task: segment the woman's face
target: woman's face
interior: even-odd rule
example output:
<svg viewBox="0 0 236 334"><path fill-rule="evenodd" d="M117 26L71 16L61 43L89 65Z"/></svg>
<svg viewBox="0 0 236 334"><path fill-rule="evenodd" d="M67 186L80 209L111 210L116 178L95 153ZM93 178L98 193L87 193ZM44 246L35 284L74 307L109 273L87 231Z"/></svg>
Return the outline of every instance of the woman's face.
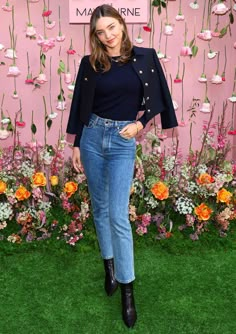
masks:
<svg viewBox="0 0 236 334"><path fill-rule="evenodd" d="M120 22L116 19L111 17L102 17L97 20L96 27L96 34L101 43L104 45L107 51L111 56L114 55L120 55L120 50L122 41L123 31L123 25L119 23Z"/></svg>

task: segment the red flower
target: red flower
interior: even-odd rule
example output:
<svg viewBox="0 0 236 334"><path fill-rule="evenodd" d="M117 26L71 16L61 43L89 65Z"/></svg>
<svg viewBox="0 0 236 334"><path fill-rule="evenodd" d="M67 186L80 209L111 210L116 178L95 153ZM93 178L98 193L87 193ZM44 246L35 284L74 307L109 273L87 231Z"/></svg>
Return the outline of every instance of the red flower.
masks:
<svg viewBox="0 0 236 334"><path fill-rule="evenodd" d="M76 51L72 49L68 49L67 52L67 54L72 55L73 55L77 52Z"/></svg>
<svg viewBox="0 0 236 334"><path fill-rule="evenodd" d="M33 84L34 82L34 80L32 79L26 79L25 82L27 84Z"/></svg>
<svg viewBox="0 0 236 334"><path fill-rule="evenodd" d="M52 11L50 10L45 10L44 12L43 10L42 16L45 17L49 17L51 15Z"/></svg>
<svg viewBox="0 0 236 334"><path fill-rule="evenodd" d="M25 127L26 123L23 121L16 121L16 126L21 128Z"/></svg>
<svg viewBox="0 0 236 334"><path fill-rule="evenodd" d="M177 76L174 80L174 83L181 83L182 81L182 79L181 78L177 78Z"/></svg>
<svg viewBox="0 0 236 334"><path fill-rule="evenodd" d="M228 133L230 135L236 135L236 130L229 130Z"/></svg>
<svg viewBox="0 0 236 334"><path fill-rule="evenodd" d="M151 32L151 28L148 24L147 26L143 26L143 29L148 32Z"/></svg>

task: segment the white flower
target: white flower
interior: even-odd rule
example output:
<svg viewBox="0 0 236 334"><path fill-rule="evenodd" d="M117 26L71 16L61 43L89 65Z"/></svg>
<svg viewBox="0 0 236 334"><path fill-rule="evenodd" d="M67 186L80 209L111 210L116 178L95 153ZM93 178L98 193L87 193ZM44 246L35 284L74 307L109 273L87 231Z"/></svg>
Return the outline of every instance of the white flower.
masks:
<svg viewBox="0 0 236 334"><path fill-rule="evenodd" d="M10 59L17 58L17 57L16 53L14 49L10 49L10 48L6 50L5 57Z"/></svg>
<svg viewBox="0 0 236 334"><path fill-rule="evenodd" d="M221 84L222 82L222 77L220 75L214 74L211 80L212 83L215 84Z"/></svg>
<svg viewBox="0 0 236 334"><path fill-rule="evenodd" d="M232 96L228 98L229 101L234 103L235 101L236 103L236 95L232 95Z"/></svg>
<svg viewBox="0 0 236 334"><path fill-rule="evenodd" d="M0 43L0 51L4 49L4 45Z"/></svg>
<svg viewBox="0 0 236 334"><path fill-rule="evenodd" d="M165 56L162 52L158 51L157 53L157 57L160 59L164 58Z"/></svg>
<svg viewBox="0 0 236 334"><path fill-rule="evenodd" d="M218 53L217 51L210 51L208 54L208 59L212 59L215 58Z"/></svg>
<svg viewBox="0 0 236 334"><path fill-rule="evenodd" d="M54 112L52 112L47 116L51 119L55 119L57 117L58 113Z"/></svg>
<svg viewBox="0 0 236 334"><path fill-rule="evenodd" d="M203 103L201 108L200 109L201 112L206 113L210 113L210 103Z"/></svg>
<svg viewBox="0 0 236 334"><path fill-rule="evenodd" d="M75 85L76 84L71 83L73 84L68 85L67 87L70 91L74 91Z"/></svg>
<svg viewBox="0 0 236 334"><path fill-rule="evenodd" d="M195 9L199 9L199 7L198 3L194 1L195 2L191 2L189 5L191 8L197 10Z"/></svg>
<svg viewBox="0 0 236 334"><path fill-rule="evenodd" d="M12 208L10 204L6 202L0 202L0 221L5 221L9 219L13 213L13 212Z"/></svg>
<svg viewBox="0 0 236 334"><path fill-rule="evenodd" d="M172 25L168 24L166 24L164 28L164 34L167 35L172 35L173 33L173 29Z"/></svg>
<svg viewBox="0 0 236 334"><path fill-rule="evenodd" d="M6 117L2 119L1 122L3 124L9 124L10 122L10 118L6 118Z"/></svg>
<svg viewBox="0 0 236 334"><path fill-rule="evenodd" d="M141 44L145 41L140 37L142 36L137 36L139 37L135 38L135 42L138 44Z"/></svg>

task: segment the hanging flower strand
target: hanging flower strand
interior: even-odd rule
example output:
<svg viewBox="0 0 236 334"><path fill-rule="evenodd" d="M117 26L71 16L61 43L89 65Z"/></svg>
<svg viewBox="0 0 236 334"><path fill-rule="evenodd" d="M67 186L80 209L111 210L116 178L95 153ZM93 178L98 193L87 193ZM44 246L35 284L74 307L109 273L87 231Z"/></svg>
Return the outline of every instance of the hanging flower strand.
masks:
<svg viewBox="0 0 236 334"><path fill-rule="evenodd" d="M179 126L184 127L188 124L187 123L184 119L184 83L185 67L185 63L183 63L182 81L181 83L182 93L182 104L181 108L182 106L181 111L181 123L180 121Z"/></svg>
<svg viewBox="0 0 236 334"><path fill-rule="evenodd" d="M11 12L13 8L12 4L11 6L10 4L8 0L7 0L5 5L2 6L2 9L7 12Z"/></svg>
<svg viewBox="0 0 236 334"><path fill-rule="evenodd" d="M224 64L224 68L221 77L222 75L222 81L226 81L225 74L227 62L227 57L226 46L225 44L224 50L225 60Z"/></svg>
<svg viewBox="0 0 236 334"><path fill-rule="evenodd" d="M219 60L220 52L218 52L217 57L217 65L216 72L213 76L211 80L212 83L215 84L221 84L222 82L222 77L218 74L219 68Z"/></svg>
<svg viewBox="0 0 236 334"><path fill-rule="evenodd" d="M22 109L21 98L19 102L20 103L20 107L19 112L18 110L20 116L20 120L15 122L16 127L23 128L24 128L26 124L24 120L23 122L23 116Z"/></svg>
<svg viewBox="0 0 236 334"><path fill-rule="evenodd" d="M236 83L236 66L235 69L234 78L233 89L232 96L228 98L229 101L233 103L235 103L236 101L236 89L235 91Z"/></svg>
<svg viewBox="0 0 236 334"><path fill-rule="evenodd" d="M30 68L29 59L28 50L27 52L27 76L25 82L27 84L34 84L34 81L32 77L32 73L30 73Z"/></svg>
<svg viewBox="0 0 236 334"><path fill-rule="evenodd" d="M141 32L141 27L142 29L141 25L139 25L139 29L138 36L139 37L135 38L135 42L138 44L142 44L144 40L142 39Z"/></svg>
<svg viewBox="0 0 236 334"><path fill-rule="evenodd" d="M183 14L182 13L182 5L181 0L179 0L179 8L177 16L175 17L176 21L183 21L185 18Z"/></svg>
<svg viewBox="0 0 236 334"><path fill-rule="evenodd" d="M152 27L151 18L151 14L152 4L149 0L149 23L148 21L147 25L143 26L144 31L149 32L151 32Z"/></svg>
<svg viewBox="0 0 236 334"><path fill-rule="evenodd" d="M157 55L159 59L160 59L164 58L164 54L162 53L160 49L162 36L163 24L162 19L161 21L160 31L159 38L158 50Z"/></svg>
<svg viewBox="0 0 236 334"><path fill-rule="evenodd" d="M187 23L185 21L185 25L184 40L184 45L185 46L181 47L180 54L182 56L190 56L191 58L192 54L192 51L190 47L188 46L187 39L187 31L188 31L187 27Z"/></svg>
<svg viewBox="0 0 236 334"><path fill-rule="evenodd" d="M198 79L199 82L203 83L207 81L207 78L205 72L205 50L204 48L203 61L203 70L201 75Z"/></svg>
<svg viewBox="0 0 236 334"><path fill-rule="evenodd" d="M59 23L59 33L57 37L56 38L57 41L60 42L64 41L65 39L65 35L62 34L61 27L61 17L60 10L60 6L58 6Z"/></svg>
<svg viewBox="0 0 236 334"><path fill-rule="evenodd" d="M50 73L49 90L50 106L50 114L47 116L51 119L52 119L56 118L58 114L57 113L53 111L52 104L52 76L51 72L52 64L52 57L50 57Z"/></svg>
<svg viewBox="0 0 236 334"><path fill-rule="evenodd" d="M27 4L28 21L26 29L26 37L29 37L31 39L36 39L36 31L31 21L30 10L29 4L29 0L26 0Z"/></svg>
<svg viewBox="0 0 236 334"><path fill-rule="evenodd" d="M12 53L12 57L13 61L12 65L10 65L8 71L7 76L13 77L17 76L21 73L19 69L16 65L16 56L15 51L16 49L17 35L15 35L14 30L15 32L14 14L14 7L13 5L12 12L12 31L10 26L9 25L9 29L11 41L11 47L13 51Z"/></svg>
<svg viewBox="0 0 236 334"><path fill-rule="evenodd" d="M178 83L182 82L182 80L179 75L180 61L180 56L178 56L178 67L176 76L174 80L174 83Z"/></svg>
<svg viewBox="0 0 236 334"><path fill-rule="evenodd" d="M48 14L47 19L46 28L48 29L52 29L54 28L56 23L55 21L51 21L50 19L50 15L51 15L52 11L49 10L50 6L50 1L48 0L48 9L51 13L50 14L49 16Z"/></svg>
<svg viewBox="0 0 236 334"><path fill-rule="evenodd" d="M65 65L63 61L61 60L60 59L58 71L59 76L60 92L57 98L58 99L56 109L62 111L66 109L66 104L64 95L64 91L62 85L62 73L65 73Z"/></svg>
<svg viewBox="0 0 236 334"><path fill-rule="evenodd" d="M205 113L209 113L211 112L210 107L210 101L207 95L208 89L208 85L206 81L205 84L205 96L204 101L201 108L200 109L201 112Z"/></svg>

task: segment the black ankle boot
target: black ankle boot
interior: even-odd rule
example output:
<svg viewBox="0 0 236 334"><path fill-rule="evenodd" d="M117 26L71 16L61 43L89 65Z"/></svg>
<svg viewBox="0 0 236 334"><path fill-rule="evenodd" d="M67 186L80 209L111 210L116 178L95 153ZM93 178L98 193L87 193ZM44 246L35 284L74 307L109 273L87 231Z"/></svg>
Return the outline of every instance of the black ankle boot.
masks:
<svg viewBox="0 0 236 334"><path fill-rule="evenodd" d="M105 282L104 284L105 290L108 296L112 296L118 287L118 283L115 278L114 275L114 260L112 259L104 259L105 277Z"/></svg>
<svg viewBox="0 0 236 334"><path fill-rule="evenodd" d="M127 284L121 284L120 282L121 292L122 310L122 314L123 320L127 327L133 327L137 319L137 315L135 307L133 291L133 284L132 282Z"/></svg>

